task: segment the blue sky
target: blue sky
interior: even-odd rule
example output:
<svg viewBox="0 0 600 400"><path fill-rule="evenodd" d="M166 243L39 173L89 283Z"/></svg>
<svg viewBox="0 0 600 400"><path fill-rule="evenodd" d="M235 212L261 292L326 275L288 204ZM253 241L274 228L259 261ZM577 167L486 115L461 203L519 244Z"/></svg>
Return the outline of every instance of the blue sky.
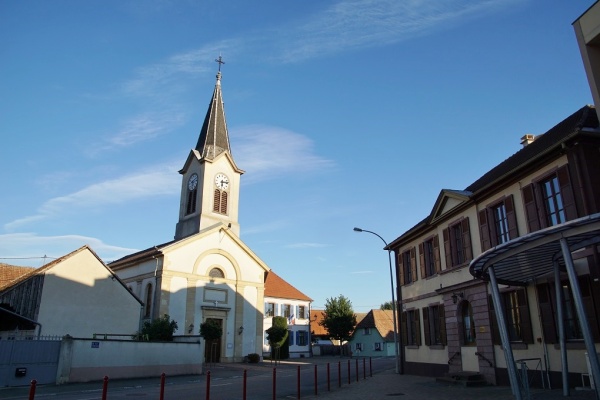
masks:
<svg viewBox="0 0 600 400"><path fill-rule="evenodd" d="M314 308L323 308L326 299L344 294L359 313L391 300L388 258L379 237L353 232L354 225L376 232L390 242L427 215L441 189L462 189L520 148L519 138L526 133L541 134L584 105L593 103L571 23L593 4L592 0L555 1L523 0L352 0L321 2L148 0L28 1L0 1L0 133L4 143L0 148L3 192L0 198L0 263L37 266L88 244L107 262L172 239L178 216L180 176L177 172L195 143L214 87L219 53L224 59L222 86L233 156L245 173L242 177L240 220L242 240L278 274L314 300Z"/></svg>

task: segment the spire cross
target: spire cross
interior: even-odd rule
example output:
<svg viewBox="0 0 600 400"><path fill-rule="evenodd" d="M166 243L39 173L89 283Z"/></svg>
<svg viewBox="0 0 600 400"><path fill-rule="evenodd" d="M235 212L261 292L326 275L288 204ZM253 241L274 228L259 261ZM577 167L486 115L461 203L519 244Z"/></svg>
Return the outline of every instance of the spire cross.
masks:
<svg viewBox="0 0 600 400"><path fill-rule="evenodd" d="M220 73L221 67L221 65L226 63L222 60L222 56L220 55L219 54L219 58L214 60L219 64L219 68L218 70Z"/></svg>

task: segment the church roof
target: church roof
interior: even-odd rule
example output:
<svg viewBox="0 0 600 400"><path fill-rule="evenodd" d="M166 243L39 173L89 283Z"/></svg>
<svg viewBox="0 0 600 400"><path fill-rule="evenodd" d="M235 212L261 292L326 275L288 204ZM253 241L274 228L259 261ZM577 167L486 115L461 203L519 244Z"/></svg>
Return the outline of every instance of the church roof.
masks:
<svg viewBox="0 0 600 400"><path fill-rule="evenodd" d="M216 76L217 79L212 98L207 111L197 144L195 149L200 153L202 158L212 160L225 151L231 153L228 133L222 96L221 85L221 72L219 71Z"/></svg>
<svg viewBox="0 0 600 400"><path fill-rule="evenodd" d="M284 280L279 276L271 270L272 271L267 272L265 282L265 291L264 296L269 297L298 300L311 301L313 300L301 292L293 286Z"/></svg>
<svg viewBox="0 0 600 400"><path fill-rule="evenodd" d="M381 310L373 309L367 313L365 317L357 324L355 330L366 328L372 328L376 329L382 338L387 341L394 341L393 318L393 312L390 310Z"/></svg>

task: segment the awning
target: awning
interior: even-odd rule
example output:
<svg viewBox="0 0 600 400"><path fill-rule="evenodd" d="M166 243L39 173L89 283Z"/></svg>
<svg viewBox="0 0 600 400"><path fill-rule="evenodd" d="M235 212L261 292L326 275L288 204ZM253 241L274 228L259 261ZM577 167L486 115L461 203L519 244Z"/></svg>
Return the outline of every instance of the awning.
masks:
<svg viewBox="0 0 600 400"><path fill-rule="evenodd" d="M517 238L488 250L480 255L471 262L469 270L474 277L489 281L489 268L493 265L497 282L509 285L524 286L538 278L545 276L552 276L555 260L563 266L560 239L565 238L572 252L600 242L600 213L598 213L540 230Z"/></svg>

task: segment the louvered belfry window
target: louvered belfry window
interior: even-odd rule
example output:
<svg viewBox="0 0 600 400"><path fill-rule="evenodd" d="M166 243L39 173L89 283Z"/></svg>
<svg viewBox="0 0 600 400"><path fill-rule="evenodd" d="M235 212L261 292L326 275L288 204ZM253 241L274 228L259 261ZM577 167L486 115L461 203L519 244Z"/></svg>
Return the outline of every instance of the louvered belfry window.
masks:
<svg viewBox="0 0 600 400"><path fill-rule="evenodd" d="M226 215L227 214L228 206L228 193L225 191L217 189L215 189L214 194L213 211L222 214Z"/></svg>

